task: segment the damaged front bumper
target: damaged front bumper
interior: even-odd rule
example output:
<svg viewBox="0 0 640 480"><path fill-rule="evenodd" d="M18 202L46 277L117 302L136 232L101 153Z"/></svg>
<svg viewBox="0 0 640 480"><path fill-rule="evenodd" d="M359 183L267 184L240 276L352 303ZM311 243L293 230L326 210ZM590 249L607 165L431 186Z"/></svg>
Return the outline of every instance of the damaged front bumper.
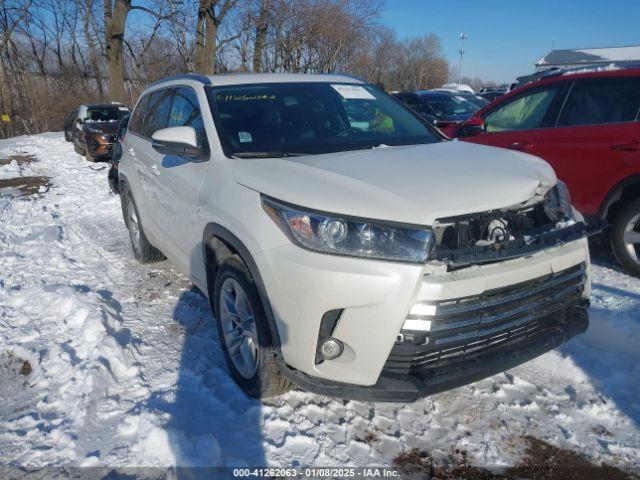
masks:
<svg viewBox="0 0 640 480"><path fill-rule="evenodd" d="M577 335L585 332L589 324L586 301L568 308L548 319L545 327L525 337L508 340L494 346L490 345L483 351L465 356L457 361L449 361L436 368L418 368L409 373L398 373L384 370L374 386L362 386L330 381L307 375L299 371L291 369L285 365L281 365L282 371L292 382L309 391L334 397L365 401L402 402L412 402L422 397L458 387L495 375L533 359L561 345Z"/></svg>
<svg viewBox="0 0 640 480"><path fill-rule="evenodd" d="M423 266L386 262L365 262L322 255L290 247L264 252L256 256L279 327L281 342L279 356L282 371L291 381L308 390L338 397L365 400L409 402L422 396L463 385L505 370L551 350L588 328L587 309L590 288L588 244L583 238L515 259L451 270L435 261ZM326 312L340 308L341 314L330 335L344 344L344 353L338 358L317 363L315 353L321 333L321 320ZM276 278L295 278L281 295Z"/></svg>
<svg viewBox="0 0 640 480"><path fill-rule="evenodd" d="M362 400L393 401L412 401L420 397L467 384L509 369L536 357L558 346L586 330L588 326L588 301L585 297L589 287L588 263L579 263L542 276L456 298L446 298L415 303L408 313L402 329L398 335L375 386L357 386L322 380L289 370L288 375L293 381L310 390L325 394Z"/></svg>
<svg viewBox="0 0 640 480"><path fill-rule="evenodd" d="M538 232L528 237L490 245L477 246L471 246L464 248L443 248L439 246L433 250L430 259L440 261L446 264L452 269L459 268L475 264L482 264L498 262L523 257L559 245L569 243L584 237L589 237L600 233L604 230L605 223L587 224L581 221L564 228Z"/></svg>
<svg viewBox="0 0 640 480"><path fill-rule="evenodd" d="M111 134L87 134L85 138L85 142L87 149L87 153L91 156L98 159L110 159L113 154L113 150L115 139L115 135Z"/></svg>

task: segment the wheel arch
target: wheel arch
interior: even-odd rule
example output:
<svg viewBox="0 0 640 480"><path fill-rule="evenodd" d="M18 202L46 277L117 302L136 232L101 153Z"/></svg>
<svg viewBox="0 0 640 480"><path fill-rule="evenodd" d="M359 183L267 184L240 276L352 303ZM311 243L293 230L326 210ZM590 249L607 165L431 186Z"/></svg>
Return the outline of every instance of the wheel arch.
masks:
<svg viewBox="0 0 640 480"><path fill-rule="evenodd" d="M620 209L630 202L640 197L640 174L636 174L625 178L613 186L605 196L596 215L598 219L603 220L615 218Z"/></svg>
<svg viewBox="0 0 640 480"><path fill-rule="evenodd" d="M281 359L280 346L280 337L266 289L256 263L248 249L240 239L226 228L216 223L210 223L204 228L203 239L203 257L205 264L207 291L210 301L214 298L214 283L217 269L228 256L238 255L247 267L256 286L267 320L274 348L277 354Z"/></svg>
<svg viewBox="0 0 640 480"><path fill-rule="evenodd" d="M118 182L121 186L123 185L127 185L127 187L129 183L127 178L126 175L119 171L118 174Z"/></svg>

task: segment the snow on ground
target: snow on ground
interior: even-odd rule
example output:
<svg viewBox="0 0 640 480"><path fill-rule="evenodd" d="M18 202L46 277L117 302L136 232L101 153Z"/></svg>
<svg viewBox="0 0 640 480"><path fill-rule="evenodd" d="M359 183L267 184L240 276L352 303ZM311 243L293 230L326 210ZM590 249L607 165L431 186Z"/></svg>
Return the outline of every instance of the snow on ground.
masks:
<svg viewBox="0 0 640 480"><path fill-rule="evenodd" d="M524 451L523 435L532 435L555 445L580 451L595 462L602 461L636 471L640 465L640 280L625 276L607 257L596 260L591 325L588 333L560 348L522 366L474 384L408 404L348 402L296 391L264 404L246 398L228 377L207 300L168 262L143 267L134 261L120 212L119 199L108 191L106 165L85 162L58 133L0 140L0 159L16 154L33 154L38 163L0 165L0 178L39 175L51 177L51 190L26 200L0 197L0 465L28 466L61 465L107 466L242 465L389 465L398 454L417 446L436 458L463 449L472 463L492 467L517 463Z"/></svg>

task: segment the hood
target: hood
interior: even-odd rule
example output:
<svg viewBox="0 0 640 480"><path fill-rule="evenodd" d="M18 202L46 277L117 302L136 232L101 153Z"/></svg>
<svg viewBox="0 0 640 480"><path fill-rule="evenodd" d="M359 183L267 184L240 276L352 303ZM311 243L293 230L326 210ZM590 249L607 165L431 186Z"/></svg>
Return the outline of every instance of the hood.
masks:
<svg viewBox="0 0 640 480"><path fill-rule="evenodd" d="M436 118L440 122L460 122L464 121L468 119L473 115L471 114L453 114L451 115L443 115Z"/></svg>
<svg viewBox="0 0 640 480"><path fill-rule="evenodd" d="M556 183L556 177L551 167L541 159L524 153L455 141L447 141L434 144L393 147L380 147L375 149L300 157L273 159L234 159L234 177L238 183L279 200L312 209L360 217L424 225L432 225L435 219L508 207L528 201L536 194L544 193Z"/></svg>
<svg viewBox="0 0 640 480"><path fill-rule="evenodd" d="M91 122L86 122L84 126L85 130L89 127L92 129L100 130L104 134L112 134L117 132L119 124L120 123L116 121L108 122L97 122L93 121ZM92 133L91 131L87 133Z"/></svg>

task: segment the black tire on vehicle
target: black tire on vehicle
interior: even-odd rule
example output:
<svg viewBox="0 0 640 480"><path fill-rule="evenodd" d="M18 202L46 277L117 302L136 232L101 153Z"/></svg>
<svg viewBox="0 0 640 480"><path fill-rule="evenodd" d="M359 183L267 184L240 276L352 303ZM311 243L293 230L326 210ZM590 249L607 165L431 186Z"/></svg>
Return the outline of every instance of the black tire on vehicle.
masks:
<svg viewBox="0 0 640 480"><path fill-rule="evenodd" d="M126 227L127 227L134 255L137 261L144 264L158 262L166 259L163 253L151 244L148 240L141 225L140 218L136 205L130 190L126 189L120 197L121 199L122 212L124 217Z"/></svg>
<svg viewBox="0 0 640 480"><path fill-rule="evenodd" d="M611 232L611 245L615 256L621 266L630 274L640 278L640 199L636 199L622 208L614 220Z"/></svg>
<svg viewBox="0 0 640 480"><path fill-rule="evenodd" d="M118 170L112 165L108 172L108 181L111 192L119 196L120 192L120 185L118 181Z"/></svg>
<svg viewBox="0 0 640 480"><path fill-rule="evenodd" d="M220 341L227 365L234 380L248 396L258 399L262 399L280 395L288 391L293 386L282 374L276 361L276 355L263 306L253 279L244 262L238 256L234 255L225 259L218 269L216 274L213 298L211 302L215 317ZM239 335L247 349L255 348L255 354L251 358L256 359L253 369L239 368L236 363L237 357L240 353L232 353L234 333L227 327L235 322L235 329L243 332ZM234 289L235 298L234 307L229 307L230 289ZM253 319L254 329L248 327L249 317ZM242 331L242 325L252 331L251 335ZM228 320L235 316L238 322ZM238 300L243 294L246 301ZM229 311L233 308L237 309L234 314ZM244 346L238 346L237 351L241 350Z"/></svg>
<svg viewBox="0 0 640 480"><path fill-rule="evenodd" d="M74 149L76 153L82 156L86 155L85 154L85 152L80 146L76 140L73 140Z"/></svg>

